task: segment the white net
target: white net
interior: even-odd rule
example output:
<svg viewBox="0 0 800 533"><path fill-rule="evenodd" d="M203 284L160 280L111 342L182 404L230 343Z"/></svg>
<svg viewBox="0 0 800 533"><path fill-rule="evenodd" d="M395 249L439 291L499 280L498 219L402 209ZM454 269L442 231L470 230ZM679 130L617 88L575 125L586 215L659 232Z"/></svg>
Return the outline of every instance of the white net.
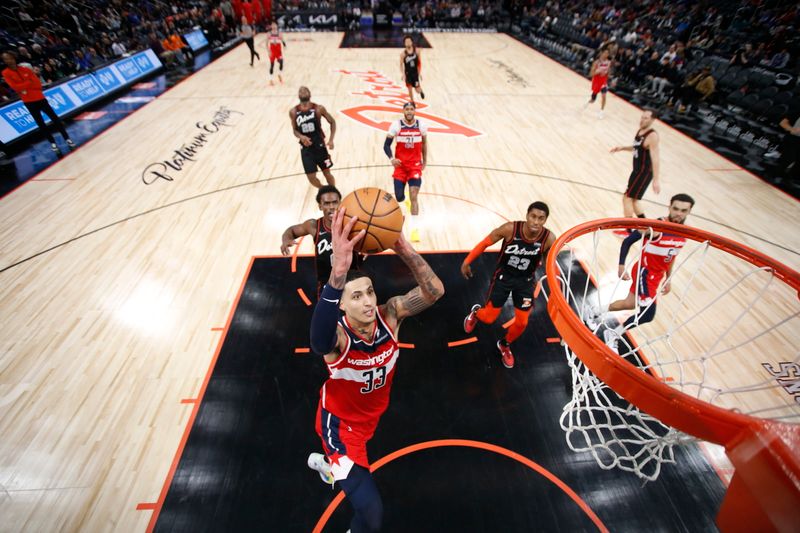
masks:
<svg viewBox="0 0 800 533"><path fill-rule="evenodd" d="M792 423L800 423L800 305L796 291L775 276L771 268L758 266L704 242L688 240L684 248L671 251L672 269L657 282L657 294L647 294L646 285L618 276L618 259L622 238L607 229L594 231L568 242L558 257L560 290L573 310L585 321L586 327L629 362L660 381L704 402L745 414ZM618 468L632 472L644 480L652 480L659 476L662 464L674 462L673 445L696 440L664 424L622 399L587 368L568 346L564 346L572 377L572 398L564 408L560 422L571 450L591 454L603 469ZM641 264L644 238L629 250L624 269L627 278L635 262ZM633 309L621 309L619 302L635 302ZM644 235L654 236L653 230L641 230Z"/></svg>

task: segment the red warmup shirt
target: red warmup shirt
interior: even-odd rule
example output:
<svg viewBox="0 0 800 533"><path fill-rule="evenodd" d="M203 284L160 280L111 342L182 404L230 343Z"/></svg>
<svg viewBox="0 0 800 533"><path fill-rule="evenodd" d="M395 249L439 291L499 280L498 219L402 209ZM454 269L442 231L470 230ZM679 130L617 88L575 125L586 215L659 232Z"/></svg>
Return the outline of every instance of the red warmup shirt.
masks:
<svg viewBox="0 0 800 533"><path fill-rule="evenodd" d="M13 70L9 68L3 69L2 74L8 85L18 93L23 102L33 102L41 100L45 98L42 90L42 85L37 75L30 69L18 65L17 69Z"/></svg>

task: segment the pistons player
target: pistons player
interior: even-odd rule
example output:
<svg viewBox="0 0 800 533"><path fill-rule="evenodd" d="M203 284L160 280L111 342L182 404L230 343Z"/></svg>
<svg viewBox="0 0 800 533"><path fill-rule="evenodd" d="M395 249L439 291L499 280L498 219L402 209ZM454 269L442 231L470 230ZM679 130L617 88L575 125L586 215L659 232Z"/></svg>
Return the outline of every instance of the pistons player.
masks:
<svg viewBox="0 0 800 533"><path fill-rule="evenodd" d="M308 180L313 186L319 189L322 185L316 175L317 168L321 169L329 185L335 186L335 180L330 170L333 165L328 149L334 149L333 141L336 131L336 121L323 106L310 101L311 95L310 90L303 85L298 92L299 104L292 108L289 113L294 135L299 141L301 145L301 159ZM320 117L325 118L330 125L330 137L326 143L324 131L322 130Z"/></svg>
<svg viewBox="0 0 800 533"><path fill-rule="evenodd" d="M604 110L606 103L606 94L608 90L608 80L611 70L611 66L610 53L607 47L600 50L599 58L593 62L590 72L592 79L591 97L584 107L586 107L596 101L598 93L601 95L601 108L598 114L599 119L604 117Z"/></svg>
<svg viewBox="0 0 800 533"><path fill-rule="evenodd" d="M624 216L628 218L635 217L646 218L640 203L640 201L652 181L653 190L656 194L660 194L660 158L659 135L652 127L657 117L656 112L647 108L641 115L639 128L636 133L633 145L629 146L617 146L610 149L610 153L625 151L633 152L633 167L629 179L626 190L623 194L623 208Z"/></svg>
<svg viewBox="0 0 800 533"><path fill-rule="evenodd" d="M656 313L656 303L660 288L661 294L668 294L672 288L669 277L676 257L685 244L686 238L677 235L666 233L648 232L644 233L634 229L622 243L620 250L618 273L619 277L625 280L633 279L629 294L623 299L612 302L607 309L587 308L585 318L586 324L595 331L604 320L608 311L636 310L622 325L604 330L604 337L608 345L616 352L623 332L653 320ZM684 224L696 201L691 196L682 193L671 198L667 220L677 224ZM644 243L640 258L633 266L629 275L625 270L625 262L631 246L643 237Z"/></svg>
<svg viewBox="0 0 800 533"><path fill-rule="evenodd" d="M415 118L415 104L411 102L406 102L403 107L403 118L396 120L390 125L384 145L384 151L394 167L393 175L395 195L398 202L403 203L405 199L405 188L408 183L410 202L406 206L411 215L409 221L411 242L419 242L419 229L417 225L419 212L418 196L422 181L422 175L427 159L427 124ZM396 136L397 142L394 156L391 150L391 143Z"/></svg>
<svg viewBox="0 0 800 533"><path fill-rule="evenodd" d="M281 33L279 32L277 23L273 22L271 25L271 30L267 38L269 51L270 69L269 73L270 77L270 85L274 85L274 81L273 76L275 61L278 61L279 65L279 71L278 78L280 83L283 83L282 74L284 63L282 51L286 44Z"/></svg>
<svg viewBox="0 0 800 533"><path fill-rule="evenodd" d="M421 84L421 59L420 54L413 41L412 36L405 36L403 40L404 45L404 49L401 53L401 72L405 83L409 93L409 98L413 103L414 99L413 93L415 89L420 95L423 100L425 97Z"/></svg>
<svg viewBox="0 0 800 533"><path fill-rule="evenodd" d="M549 207L544 202L536 201L529 205L525 221L508 222L495 229L468 254L461 266L461 273L468 280L473 274L470 265L486 248L502 239L503 242L491 283L486 308L476 303L464 320L464 331L471 334L478 321L490 325L496 321L510 293L513 301L515 318L504 337L497 342L503 365L508 368L514 368L514 357L510 346L526 329L530 312L533 308L533 296L535 284L535 270L556 239L555 234L544 226L549 215Z"/></svg>
<svg viewBox="0 0 800 533"><path fill-rule="evenodd" d="M316 201L324 216L316 219L309 219L302 223L291 226L285 230L282 236L281 252L285 257L291 254L290 248L297 243L295 239L308 235L313 235L316 273L317 277L317 297L321 292L322 288L330 276L332 261L332 241L331 228L333 216L338 209L341 201L341 193L337 188L329 185L323 185L316 194ZM363 259L360 254L354 253L351 269L359 269Z"/></svg>
<svg viewBox="0 0 800 533"><path fill-rule="evenodd" d="M338 210L332 222L333 260L331 275L315 307L311 323L311 346L314 352L323 356L330 375L322 386L316 419L316 429L321 439L325 456L313 452L308 459L308 466L318 471L324 482L340 484L355 511L351 524L351 532L378 531L381 526L383 507L380 495L370 472L366 446L375 431L381 416L388 406L390 392L399 355L397 336L400 324L404 318L418 314L432 305L444 294L443 284L428 264L401 235L392 248L411 271L418 285L405 295L390 298L384 305L378 305L372 281L364 272L349 270L354 246L364 235L364 229L349 240L356 218L344 224L344 210Z"/></svg>

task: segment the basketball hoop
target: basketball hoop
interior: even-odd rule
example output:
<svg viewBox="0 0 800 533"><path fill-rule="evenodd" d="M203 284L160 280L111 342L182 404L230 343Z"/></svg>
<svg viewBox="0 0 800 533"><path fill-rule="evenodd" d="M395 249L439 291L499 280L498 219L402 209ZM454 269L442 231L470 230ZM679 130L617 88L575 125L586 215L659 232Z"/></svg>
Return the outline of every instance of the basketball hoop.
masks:
<svg viewBox="0 0 800 533"><path fill-rule="evenodd" d="M800 395L792 396L778 372L787 366L800 368L800 274L763 254L735 241L684 225L645 219L605 219L582 224L564 232L552 247L545 264L550 293L547 309L563 340L572 375L573 395L560 421L572 450L591 453L603 468L623 468L651 481L657 477L663 463L674 462L672 446L698 438L724 446L736 471L716 521L722 530L794 531L800 521ZM609 230L636 229L646 236L655 232L686 238L686 246L674 260L672 271L659 287L657 297L644 303L635 289L638 306L618 340L618 354L597 335L607 330L620 331L619 323L601 323L591 329L583 322L588 305L602 306L628 292L627 284L616 276L620 242ZM658 313L652 322L639 325L636 320L658 301ZM632 248L626 270L642 256ZM676 285L665 297L667 281Z"/></svg>

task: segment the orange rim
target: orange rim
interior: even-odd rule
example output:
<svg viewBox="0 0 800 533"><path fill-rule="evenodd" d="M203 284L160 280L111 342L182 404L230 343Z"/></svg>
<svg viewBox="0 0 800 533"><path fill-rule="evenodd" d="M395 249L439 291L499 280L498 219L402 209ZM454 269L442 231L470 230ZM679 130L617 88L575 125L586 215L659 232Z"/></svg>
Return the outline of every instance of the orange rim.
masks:
<svg viewBox="0 0 800 533"><path fill-rule="evenodd" d="M759 267L770 267L777 277L795 290L800 290L800 273L762 253L730 239L688 226L658 220L622 219L602 219L581 224L563 233L553 245L546 260L546 276L551 289L548 310L553 323L568 346L597 377L625 399L666 424L701 439L723 445L731 443L742 431L760 426L775 431L794 450L800 449L800 425L788 424L737 413L705 402L681 392L658 380L616 354L586 327L559 290L552 289L560 286L556 259L559 252L571 241L580 236L600 230L617 229L644 229L649 228L682 236L694 241L704 242Z"/></svg>

